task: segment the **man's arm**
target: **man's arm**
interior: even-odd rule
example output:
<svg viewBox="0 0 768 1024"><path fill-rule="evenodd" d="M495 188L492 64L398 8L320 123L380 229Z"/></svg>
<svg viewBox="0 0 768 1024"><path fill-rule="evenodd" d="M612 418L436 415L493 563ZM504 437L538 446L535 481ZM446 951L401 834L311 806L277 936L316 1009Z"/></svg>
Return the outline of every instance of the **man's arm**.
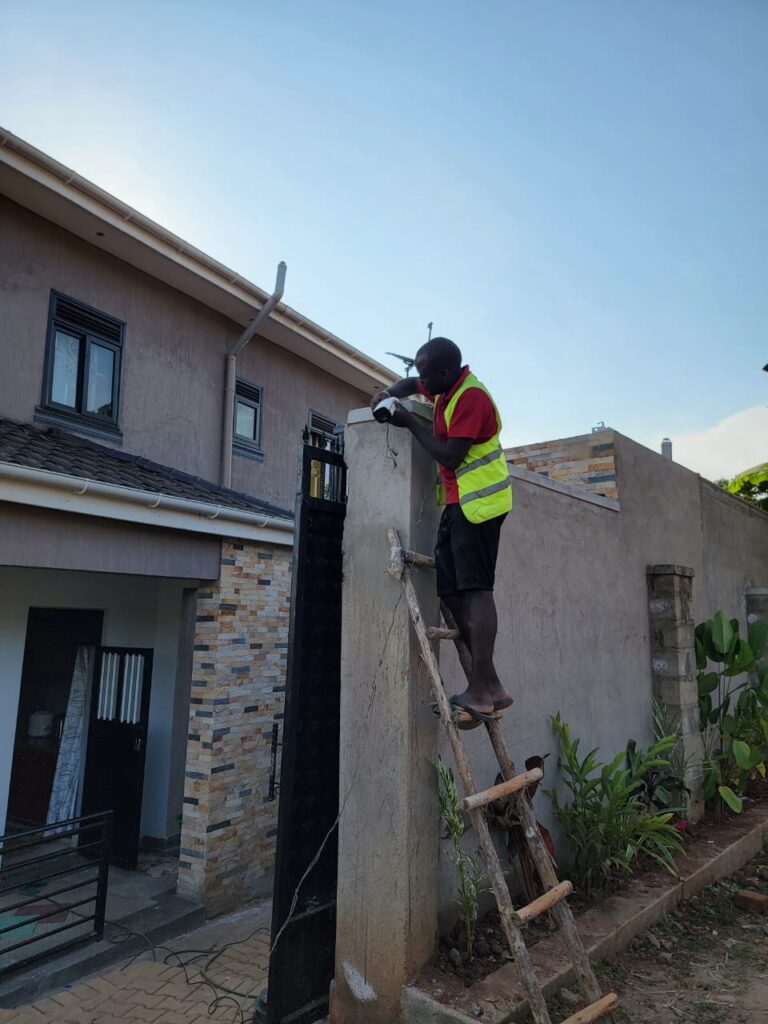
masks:
<svg viewBox="0 0 768 1024"><path fill-rule="evenodd" d="M410 397L418 393L418 378L408 377L400 380L377 393L372 399L370 404L372 408L387 397L392 397L400 399Z"/></svg>
<svg viewBox="0 0 768 1024"><path fill-rule="evenodd" d="M473 438L449 438L444 441L435 437L431 429L422 424L419 419L403 408L398 408L392 415L391 421L393 425L409 429L414 436L433 458L445 468L453 470L460 466L473 443Z"/></svg>

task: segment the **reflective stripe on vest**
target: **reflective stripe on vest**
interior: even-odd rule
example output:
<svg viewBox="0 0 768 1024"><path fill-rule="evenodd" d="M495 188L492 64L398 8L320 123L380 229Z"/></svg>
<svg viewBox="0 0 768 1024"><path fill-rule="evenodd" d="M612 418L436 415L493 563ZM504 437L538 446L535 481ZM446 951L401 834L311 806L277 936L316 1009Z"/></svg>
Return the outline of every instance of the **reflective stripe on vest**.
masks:
<svg viewBox="0 0 768 1024"><path fill-rule="evenodd" d="M477 499L486 497L508 488L511 488L511 481L508 477L507 480L498 482L487 486L478 490L471 492L460 497L460 505L464 506Z"/></svg>
<svg viewBox="0 0 768 1024"><path fill-rule="evenodd" d="M469 463L463 463L456 471L457 478L481 466L489 463L498 458L504 458L504 451L499 447L499 449L491 452Z"/></svg>
<svg viewBox="0 0 768 1024"><path fill-rule="evenodd" d="M512 491L506 459L499 437L502 425L498 410L488 390L473 374L469 373L460 387L447 404L444 412L446 427L448 431L453 413L461 395L470 388L478 388L486 394L494 406L497 422L497 433L489 440L471 445L461 465L456 469L456 476L460 506L466 518L472 523L480 523L509 512L512 506ZM442 485L438 490L438 502L444 504L444 496Z"/></svg>

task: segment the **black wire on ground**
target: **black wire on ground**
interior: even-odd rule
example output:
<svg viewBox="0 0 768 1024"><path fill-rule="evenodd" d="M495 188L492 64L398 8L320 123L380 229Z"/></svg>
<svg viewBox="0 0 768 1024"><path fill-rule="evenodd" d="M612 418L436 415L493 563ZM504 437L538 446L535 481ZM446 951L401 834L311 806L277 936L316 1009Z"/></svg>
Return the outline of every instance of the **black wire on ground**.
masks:
<svg viewBox="0 0 768 1024"><path fill-rule="evenodd" d="M146 953L151 953L154 963L158 961L158 952L163 950L166 954L162 961L164 965L171 966L174 959L184 975L185 981L190 988L206 987L214 994L207 1006L207 1013L211 1015L228 1003L233 1004L234 1010L232 1024L252 1024L257 1020L256 1011L256 995L252 993L245 993L230 989L206 975L206 970L227 950L235 946L246 943L259 933L269 931L266 927L260 926L243 938L229 942L219 948L175 950L166 945L154 943L145 933L127 927L119 922L109 920L104 922L124 934L119 938L113 937L108 940L113 944L119 945L131 938L138 938L146 942L146 949L138 951L119 969L124 970ZM196 965L199 960L205 960L205 966L200 969L200 980L195 980L190 976L188 968ZM235 997L254 1000L253 1012L247 1014Z"/></svg>

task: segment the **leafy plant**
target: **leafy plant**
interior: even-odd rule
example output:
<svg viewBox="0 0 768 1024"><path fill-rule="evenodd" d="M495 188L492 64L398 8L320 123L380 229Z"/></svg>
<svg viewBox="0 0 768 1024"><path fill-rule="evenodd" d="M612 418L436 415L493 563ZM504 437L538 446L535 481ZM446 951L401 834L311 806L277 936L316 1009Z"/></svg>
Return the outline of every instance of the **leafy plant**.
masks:
<svg viewBox="0 0 768 1024"><path fill-rule="evenodd" d="M626 750L626 767L636 774L641 771L639 794L647 810L659 812L669 811L676 815L681 813L683 797L691 792L685 782L689 763L677 750L677 745L679 724L672 721L664 703L654 698L653 705L654 738L658 742L670 738L675 741L673 746L669 748L669 754L665 764L650 767L643 765L644 751L637 752L637 742L633 739L629 739Z"/></svg>
<svg viewBox="0 0 768 1024"><path fill-rule="evenodd" d="M729 480L721 480L717 483L730 493L735 495L763 510L768 511L768 463L764 463Z"/></svg>
<svg viewBox="0 0 768 1024"><path fill-rule="evenodd" d="M452 842L452 857L457 874L457 901L460 907L462 921L466 938L466 958L471 959L473 955L475 930L478 913L478 899L484 877L483 868L477 856L466 853L461 846L461 840L465 830L465 819L460 807L460 800L452 769L439 760L435 764L438 775L439 784L438 795L440 815L446 826L447 834Z"/></svg>
<svg viewBox="0 0 768 1024"><path fill-rule="evenodd" d="M719 610L712 618L701 623L695 628L695 635L700 721L705 751L703 788L706 800L721 800L733 811L740 813L743 807L742 799L755 777L765 778L768 758L768 666L762 659L768 643L768 623L756 622L749 626L747 638L741 637L738 619L727 619ZM733 682L743 675L743 680Z"/></svg>
<svg viewBox="0 0 768 1024"><path fill-rule="evenodd" d="M561 754L558 764L572 799L563 805L554 789L548 791L557 818L571 846L573 880L585 891L607 883L612 877L630 874L639 856L646 855L673 874L675 870L674 854L682 848L681 836L671 823L673 812L649 813L642 791L644 777L651 771L669 768L669 761L663 755L676 744L676 736L665 736L646 750L634 750L631 764L626 766L626 751L619 752L608 765L599 762L597 747L581 758L579 754L580 739L572 739L569 727L559 715L550 718L560 740Z"/></svg>

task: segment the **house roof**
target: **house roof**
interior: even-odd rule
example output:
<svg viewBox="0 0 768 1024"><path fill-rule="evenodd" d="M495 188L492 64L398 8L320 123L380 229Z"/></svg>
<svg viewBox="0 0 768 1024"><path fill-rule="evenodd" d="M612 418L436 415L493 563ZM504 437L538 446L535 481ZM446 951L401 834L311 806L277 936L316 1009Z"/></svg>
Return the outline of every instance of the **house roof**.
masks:
<svg viewBox="0 0 768 1024"><path fill-rule="evenodd" d="M107 484L233 509L260 514L289 522L293 520L293 513L284 509L165 466L76 437L58 428L44 428L0 418L0 463L4 463Z"/></svg>
<svg viewBox="0 0 768 1024"><path fill-rule="evenodd" d="M220 312L242 328L248 325L270 294L19 137L0 127L0 193L48 220ZM395 381L398 374L281 302L259 329L260 335L364 392Z"/></svg>

